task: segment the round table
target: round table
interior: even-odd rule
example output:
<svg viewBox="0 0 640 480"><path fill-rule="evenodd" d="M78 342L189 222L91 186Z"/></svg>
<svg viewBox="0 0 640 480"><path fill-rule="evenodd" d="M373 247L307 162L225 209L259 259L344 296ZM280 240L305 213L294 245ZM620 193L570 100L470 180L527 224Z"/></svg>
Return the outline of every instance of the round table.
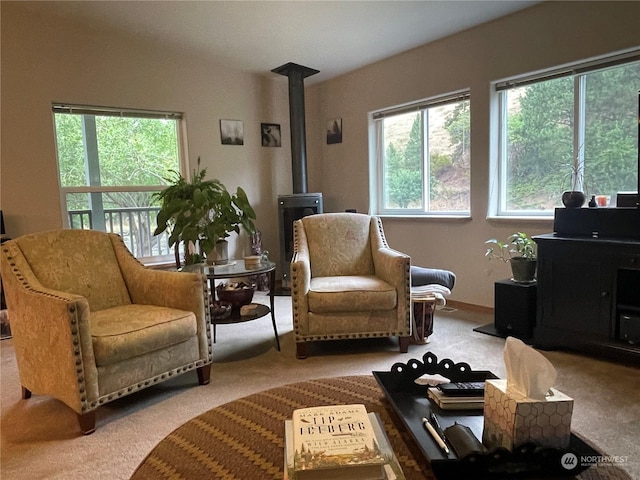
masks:
<svg viewBox="0 0 640 480"><path fill-rule="evenodd" d="M213 340L216 341L216 325L244 322L253 320L264 317L270 313L275 337L277 350L280 351L280 342L276 324L274 303L275 277L276 263L268 260L263 260L256 265L247 267L243 260L233 260L228 263L221 265L211 265L204 263L193 264L183 267L181 271L200 272L205 274L210 284L211 298L215 298L216 287L215 281L221 279L229 279L269 274L269 293L270 307L258 303L254 315L242 316L239 310L232 311L228 317L224 318L215 318L211 315L211 322L213 326Z"/></svg>
<svg viewBox="0 0 640 480"><path fill-rule="evenodd" d="M175 430L158 444L138 467L132 476L132 480L187 479L234 479L243 480L282 479L284 474L284 420L290 418L293 410L298 408L334 404L363 403L369 412L377 412L383 423L391 444L407 479L421 480L435 479L429 467L414 449L410 435L399 428L400 420L391 416L383 394L372 376L350 376L307 381L283 386L256 393L220 406L201 414Z"/></svg>

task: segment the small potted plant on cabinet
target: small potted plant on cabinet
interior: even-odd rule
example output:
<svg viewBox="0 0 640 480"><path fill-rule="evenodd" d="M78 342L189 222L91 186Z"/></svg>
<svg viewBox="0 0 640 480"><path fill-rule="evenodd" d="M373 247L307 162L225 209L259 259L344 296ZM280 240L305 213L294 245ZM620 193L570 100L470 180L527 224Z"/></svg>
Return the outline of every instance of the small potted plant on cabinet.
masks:
<svg viewBox="0 0 640 480"><path fill-rule="evenodd" d="M584 165L581 159L582 147L581 147L577 155L573 158L572 162L567 164L570 170L564 179L570 181L570 190L564 191L562 195L562 203L567 208L580 208L585 203L586 195L584 192Z"/></svg>
<svg viewBox="0 0 640 480"><path fill-rule="evenodd" d="M205 180L206 168L198 172L194 171L191 181L188 181L177 172L168 187L156 195L161 202L161 207L157 217L157 227L153 235L158 235L167 230L169 234L169 247L173 246L180 242L185 242L185 263L196 263L206 256L208 261L222 264L228 262L226 239L232 232L240 233L241 226L251 235L255 230L254 221L256 217L244 190L239 186L235 194L231 195L218 179ZM192 245L196 247L196 253L187 254ZM198 169L200 164L198 157ZM218 247L222 244L223 248Z"/></svg>
<svg viewBox="0 0 640 480"><path fill-rule="evenodd" d="M537 262L537 244L526 233L518 232L509 236L506 242L502 242L495 239L488 240L484 243L491 245L485 252L485 256L491 260L493 258L498 259L506 263L510 263L512 272L512 279L517 283L530 283L534 281L536 272Z"/></svg>

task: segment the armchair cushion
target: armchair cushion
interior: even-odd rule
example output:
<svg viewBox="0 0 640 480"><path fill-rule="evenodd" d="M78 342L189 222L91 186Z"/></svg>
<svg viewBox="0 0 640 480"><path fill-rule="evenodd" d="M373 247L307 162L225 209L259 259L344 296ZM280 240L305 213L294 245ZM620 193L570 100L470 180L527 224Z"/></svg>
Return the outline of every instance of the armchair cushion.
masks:
<svg viewBox="0 0 640 480"><path fill-rule="evenodd" d="M317 313L344 312L360 312L382 310L392 310L396 307L397 293L394 287L374 276L333 276L331 277L315 277L311 279L310 289L308 299L310 311Z"/></svg>
<svg viewBox="0 0 640 480"><path fill-rule="evenodd" d="M305 222L305 228L311 267L314 277L366 275L374 275L375 271L370 240L370 224L369 217L364 215L354 216L314 215L313 221Z"/></svg>
<svg viewBox="0 0 640 480"><path fill-rule="evenodd" d="M120 362L124 360L169 347L196 337L197 331L196 318L192 312L151 305L124 305L91 313L90 318L91 334L96 364L98 367Z"/></svg>

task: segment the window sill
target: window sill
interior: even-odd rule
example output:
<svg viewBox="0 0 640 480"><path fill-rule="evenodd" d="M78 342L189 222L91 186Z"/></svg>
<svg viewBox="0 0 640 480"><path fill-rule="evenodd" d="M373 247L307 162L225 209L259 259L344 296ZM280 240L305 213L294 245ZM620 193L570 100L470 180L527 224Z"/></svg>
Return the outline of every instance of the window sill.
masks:
<svg viewBox="0 0 640 480"><path fill-rule="evenodd" d="M473 218L469 214L453 215L454 214L432 215L404 215L382 214L374 214L374 216L385 219L396 219L419 220L433 220L456 221L469 221Z"/></svg>
<svg viewBox="0 0 640 480"><path fill-rule="evenodd" d="M490 215L485 218L490 221L501 222L526 222L553 223L554 219L554 216L535 216L517 215L505 216L507 215L499 216L492 216Z"/></svg>

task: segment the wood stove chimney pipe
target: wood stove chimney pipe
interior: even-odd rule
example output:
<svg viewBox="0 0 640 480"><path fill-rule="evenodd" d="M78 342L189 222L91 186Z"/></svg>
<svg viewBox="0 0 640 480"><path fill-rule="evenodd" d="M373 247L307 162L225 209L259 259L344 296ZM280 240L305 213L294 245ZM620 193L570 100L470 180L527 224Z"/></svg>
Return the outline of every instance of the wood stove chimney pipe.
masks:
<svg viewBox="0 0 640 480"><path fill-rule="evenodd" d="M272 72L283 75L288 77L289 85L289 102L292 166L293 188L293 193L308 193L307 173L305 115L304 84L304 78L318 73L320 71L290 62L272 70Z"/></svg>

